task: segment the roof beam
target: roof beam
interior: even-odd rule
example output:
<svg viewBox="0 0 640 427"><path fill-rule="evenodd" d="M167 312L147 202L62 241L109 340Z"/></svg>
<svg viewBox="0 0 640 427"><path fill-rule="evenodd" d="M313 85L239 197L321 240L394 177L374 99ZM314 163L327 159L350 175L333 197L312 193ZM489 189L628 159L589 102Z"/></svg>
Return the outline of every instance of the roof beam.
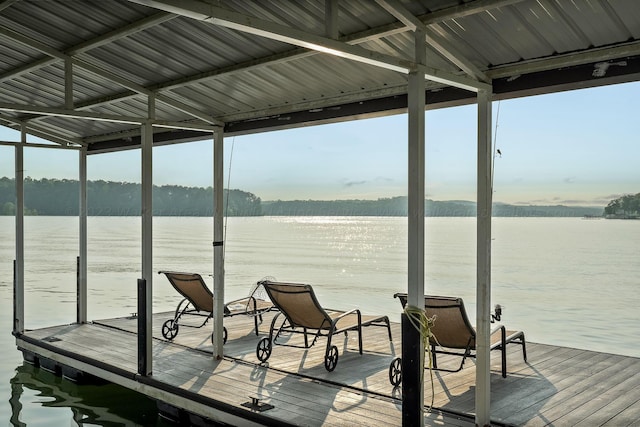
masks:
<svg viewBox="0 0 640 427"><path fill-rule="evenodd" d="M36 114L45 116L66 117L91 120L140 125L144 123L148 123L150 119L142 118L135 118L123 116L95 113L78 111L70 109L39 107L24 105L0 103L0 110L19 112L29 114ZM151 120L152 125L159 127L177 129L183 129L207 131L213 131L219 129L219 126L204 125L200 124L176 122L157 120Z"/></svg>
<svg viewBox="0 0 640 427"><path fill-rule="evenodd" d="M129 1L153 7L190 18L207 22L220 26L320 52L330 54L405 74L416 68L416 63L376 52L335 40L243 14L202 2L190 0L129 0ZM476 90L480 87L477 81L450 73L427 67L425 73L428 79L433 80L469 90Z"/></svg>
<svg viewBox="0 0 640 427"><path fill-rule="evenodd" d="M163 12L159 12L151 16L132 23L128 25L87 41L71 47L63 51L59 51L23 35L4 26L0 26L0 34L10 38L51 57L31 63L0 76L0 82L2 82L44 67L56 62L56 60L64 60L74 55L79 54L133 34L175 18L178 16Z"/></svg>
<svg viewBox="0 0 640 427"><path fill-rule="evenodd" d="M70 137L66 135L53 131L51 127L47 127L30 124L29 125L28 133L32 135L58 144L62 147L67 147L69 144L78 145L78 146L83 144L79 138ZM19 131L22 126L26 126L26 123L21 120L7 117L0 115L0 124L6 127Z"/></svg>
<svg viewBox="0 0 640 427"><path fill-rule="evenodd" d="M210 4L198 1L188 0L128 0L133 2L167 11L197 20L208 22L215 25L305 48L346 58L402 73L407 73L416 66L410 61L370 51L360 47L350 45L328 38L251 16L246 15Z"/></svg>
<svg viewBox="0 0 640 427"><path fill-rule="evenodd" d="M70 62L74 66L111 81L134 92L148 96L153 95L154 91L127 79L119 76L100 67L74 57L73 54L79 54L150 27L173 19L178 16L164 12L160 12L154 15L108 33L91 40L72 47L64 51L60 51L11 29L0 26L0 34L51 57L43 59L19 68L0 77L0 83L21 75L52 64L59 61ZM168 96L159 96L158 100L167 105L211 125L222 126L221 122L214 120L211 116L172 99Z"/></svg>
<svg viewBox="0 0 640 427"><path fill-rule="evenodd" d="M454 45L450 43L444 38L439 36L436 32L429 28L425 28L425 32L426 42L451 62L457 66L467 74L473 78L486 83L490 82L490 80L482 70L470 61L465 58Z"/></svg>
<svg viewBox="0 0 640 427"><path fill-rule="evenodd" d="M451 19L455 19L480 13L489 10L507 6L519 3L526 0L477 0L475 1L471 1L455 6L428 13L420 17L420 20L427 25L438 23Z"/></svg>
<svg viewBox="0 0 640 427"><path fill-rule="evenodd" d="M157 100L211 124L221 124L220 122L212 121L210 116L206 116L193 108L187 109L185 105L174 99L169 95L160 95L161 92L168 92L174 89L220 76L232 74L238 72L294 60L319 53L302 48L295 48L285 52L276 54L223 68L216 69L146 87L148 90L157 92ZM420 21L427 25L438 23L448 19L453 19L478 13L487 8L499 7L523 0L479 0L461 5L429 13L418 17ZM340 37L341 42L354 45L408 31L410 29L399 21L378 27ZM77 108L81 109L123 100L134 96L130 91L75 104ZM49 65L57 60L48 58L31 64L22 72L28 72ZM128 88L125 82L121 82L122 87ZM16 69L13 74L21 73ZM4 79L0 75L0 82ZM133 92L142 93L134 89ZM10 74L7 79L11 78Z"/></svg>
<svg viewBox="0 0 640 427"><path fill-rule="evenodd" d="M69 55L77 55L126 37L145 30L176 18L176 15L164 12L159 12L155 14L144 18L91 39L65 50L65 53Z"/></svg>
<svg viewBox="0 0 640 427"><path fill-rule="evenodd" d="M7 0L0 2L0 11L1 11L9 7L14 3L15 3L20 0Z"/></svg>
<svg viewBox="0 0 640 427"><path fill-rule="evenodd" d="M414 32L419 29L425 33L426 42L430 45L442 55L473 78L486 83L489 81L488 77L477 67L469 61L450 43L438 36L436 32L428 28L428 26L415 16L399 2L396 0L376 0L378 4L386 10Z"/></svg>
<svg viewBox="0 0 640 427"><path fill-rule="evenodd" d="M148 120L144 118L134 118L122 116L87 112L79 111L71 109L46 107L39 107L31 105L26 105L6 103L0 103L0 111L9 111L27 114L33 114L45 116L65 117L103 121L131 124L141 124Z"/></svg>
<svg viewBox="0 0 640 427"><path fill-rule="evenodd" d="M172 81L159 85L146 87L151 91L166 91L222 75L226 75L251 68L255 68L286 61L298 59L304 56L317 54L306 49L298 48L287 52L236 65L226 68L213 70L196 75ZM124 37L174 18L178 15L165 12L158 13L111 32L65 50L62 54L72 54L84 52L114 40ZM422 15L416 18L425 25L435 24L450 19L454 19L479 13L486 10L505 6L519 2L524 0L477 0ZM410 29L400 22L396 22L361 32L344 36L340 38L342 42L353 45L407 31ZM218 125L223 124L214 120L208 115L182 104L168 96L157 94L157 100L205 122ZM9 80L18 75L25 74L52 64L60 60L60 55L50 58L45 58L15 69L10 72L0 76L0 82ZM104 78L114 81L125 88L144 95L150 94L144 88L112 74L107 75L97 74ZM93 106L125 99L133 95L130 93L120 93L110 97L78 104L78 108L89 108ZM75 60L76 65L95 74L100 72L100 68L87 63L79 63ZM0 4L0 10L11 5L16 1L8 0Z"/></svg>
<svg viewBox="0 0 640 427"><path fill-rule="evenodd" d="M596 49L592 49L586 52L575 52L566 54L556 55L542 59L519 62L498 67L488 71L487 74L493 79L508 77L517 77L521 75L537 72L569 67L598 61L599 62L610 60L622 59L640 55L640 42L631 42L625 45Z"/></svg>
<svg viewBox="0 0 640 427"><path fill-rule="evenodd" d="M425 24L421 21L400 3L394 0L376 0L376 2L388 12L395 17L407 27L414 32L418 29L424 30L426 28Z"/></svg>

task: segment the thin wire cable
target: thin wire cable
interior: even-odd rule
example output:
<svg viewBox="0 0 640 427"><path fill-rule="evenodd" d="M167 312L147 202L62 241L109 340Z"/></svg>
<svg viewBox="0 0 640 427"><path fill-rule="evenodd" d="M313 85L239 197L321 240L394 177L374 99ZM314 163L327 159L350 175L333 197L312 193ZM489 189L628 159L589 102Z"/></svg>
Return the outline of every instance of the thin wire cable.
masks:
<svg viewBox="0 0 640 427"><path fill-rule="evenodd" d="M227 227L228 219L229 202L230 192L230 186L231 170L233 155L235 140L235 135L232 139L229 164L227 182L227 192L226 196L225 217L224 232L223 241L226 243ZM226 244L224 244L223 247L223 260L225 259L226 251Z"/></svg>
<svg viewBox="0 0 640 427"><path fill-rule="evenodd" d="M493 148L493 156L491 168L491 193L493 195L495 162L497 150L497 138L500 109L500 101L499 99L497 106L496 119L494 131Z"/></svg>

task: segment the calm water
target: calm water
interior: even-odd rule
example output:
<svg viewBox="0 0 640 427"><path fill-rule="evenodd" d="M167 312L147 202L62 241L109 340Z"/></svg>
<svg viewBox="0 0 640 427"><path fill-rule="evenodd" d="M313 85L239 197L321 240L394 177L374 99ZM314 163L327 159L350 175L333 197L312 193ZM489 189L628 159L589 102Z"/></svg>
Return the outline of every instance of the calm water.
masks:
<svg viewBox="0 0 640 427"><path fill-rule="evenodd" d="M525 330L529 341L610 352L639 357L640 308L640 221L586 220L575 218L495 218L493 225L493 302L505 306L503 321L510 327ZM392 298L393 292L406 291L406 218L300 217L259 218L229 218L226 227L226 300L246 295L253 282L266 276L312 284L324 306L346 309L358 306L366 312L384 313L399 321L400 304ZM0 424L20 426L159 425L152 402L116 386L79 386L23 364L11 334L12 261L15 257L13 217L0 217L0 331L0 396ZM28 217L25 221L26 326L30 328L73 322L75 314L75 276L78 218L54 217ZM89 218L89 317L93 319L126 315L136 311L136 281L140 274L140 218ZM473 320L475 315L475 218L427 218L426 275L427 293L462 296ZM201 272L211 287L213 231L211 218L154 218L154 270L169 269ZM179 298L163 276L154 281L154 311L174 310Z"/></svg>

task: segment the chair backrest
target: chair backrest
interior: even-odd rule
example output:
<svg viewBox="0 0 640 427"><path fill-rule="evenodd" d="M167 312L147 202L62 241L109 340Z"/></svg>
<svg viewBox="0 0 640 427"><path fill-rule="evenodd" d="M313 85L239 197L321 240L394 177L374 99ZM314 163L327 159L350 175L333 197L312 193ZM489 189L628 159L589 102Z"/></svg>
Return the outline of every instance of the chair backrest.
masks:
<svg viewBox="0 0 640 427"><path fill-rule="evenodd" d="M305 284L288 283L267 281L260 282L264 287L273 303L286 317L292 326L313 329L328 329L331 324L331 318L321 306L318 301L311 285Z"/></svg>
<svg viewBox="0 0 640 427"><path fill-rule="evenodd" d="M469 321L462 298L439 296L431 296L425 295L424 300L424 307L426 315L430 318L435 316L435 321L431 331L435 338L430 339L430 344L438 344L444 347L463 349L468 348L475 349L475 330ZM403 308L407 303L407 294L396 294L394 296L399 298Z"/></svg>
<svg viewBox="0 0 640 427"><path fill-rule="evenodd" d="M438 344L444 347L455 348L466 348L475 349L475 331L468 319L462 298L449 297L425 296L425 311L428 318L436 315L434 325L431 330Z"/></svg>
<svg viewBox="0 0 640 427"><path fill-rule="evenodd" d="M164 274L179 294L186 298L198 311L213 312L213 294L207 286L200 274L194 273L168 272L162 270L160 273Z"/></svg>

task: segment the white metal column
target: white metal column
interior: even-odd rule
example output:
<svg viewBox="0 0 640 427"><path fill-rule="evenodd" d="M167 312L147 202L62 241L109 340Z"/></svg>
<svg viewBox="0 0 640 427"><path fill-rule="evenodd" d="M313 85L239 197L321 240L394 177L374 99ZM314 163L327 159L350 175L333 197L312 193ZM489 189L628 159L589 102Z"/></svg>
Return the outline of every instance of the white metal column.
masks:
<svg viewBox="0 0 640 427"><path fill-rule="evenodd" d="M408 304L421 308L424 304L424 266L425 180L425 84L424 71L419 69L409 74L408 83L408 218ZM423 63L425 56L425 48L424 33L418 30L415 35L416 43L422 47L416 47L416 56L421 53L422 58L416 58L417 63Z"/></svg>
<svg viewBox="0 0 640 427"><path fill-rule="evenodd" d="M223 201L224 183L223 138L224 140L223 129L214 132L214 151L213 160L214 182L213 188L214 196L214 215L213 222L214 230L213 253L214 293L214 302L213 323L214 327L213 336L213 355L214 359L219 359L223 358L224 298L224 227L223 228L224 218Z"/></svg>
<svg viewBox="0 0 640 427"><path fill-rule="evenodd" d="M490 426L490 322L491 300L491 229L492 207L492 174L491 127L492 116L491 99L492 95L491 90L479 90L477 95L478 113L477 170L477 278L476 301L477 305L476 322L477 337L476 342L477 357L476 362L476 388L475 401L477 426Z"/></svg>
<svg viewBox="0 0 640 427"><path fill-rule="evenodd" d="M77 304L77 323L86 323L87 319L87 238L87 217L88 213L87 196L87 150L84 146L79 152L79 252L78 275Z"/></svg>
<svg viewBox="0 0 640 427"><path fill-rule="evenodd" d="M15 146L15 177L16 195L15 218L15 230L16 250L14 294L14 309L13 332L19 334L23 333L25 329L24 308L24 145L26 142L26 131L23 125L21 132L21 142Z"/></svg>
<svg viewBox="0 0 640 427"><path fill-rule="evenodd" d="M153 139L153 128L151 120L153 119L155 106L155 99L149 96L149 120L142 125L141 152L141 159L142 165L141 172L142 212L141 210L142 222L142 277L146 284L145 300L144 303L146 308L145 331L145 355L139 355L139 359L144 357L146 370L145 375L151 374L152 370L152 309L153 293L152 236L152 223L153 219L152 204L152 188L153 184L152 161Z"/></svg>
<svg viewBox="0 0 640 427"><path fill-rule="evenodd" d="M416 307L424 307L424 299L425 255L424 251L425 237L425 96L425 73L423 67L426 62L426 49L424 32L417 28L414 34L415 40L415 61L418 67L408 75L408 305ZM423 375L416 391L421 395L416 397L416 401L423 402ZM419 356L424 359L424 346L421 340L416 344L419 348ZM421 411L419 418L421 425L425 425L422 413L425 406L421 404L417 409Z"/></svg>

